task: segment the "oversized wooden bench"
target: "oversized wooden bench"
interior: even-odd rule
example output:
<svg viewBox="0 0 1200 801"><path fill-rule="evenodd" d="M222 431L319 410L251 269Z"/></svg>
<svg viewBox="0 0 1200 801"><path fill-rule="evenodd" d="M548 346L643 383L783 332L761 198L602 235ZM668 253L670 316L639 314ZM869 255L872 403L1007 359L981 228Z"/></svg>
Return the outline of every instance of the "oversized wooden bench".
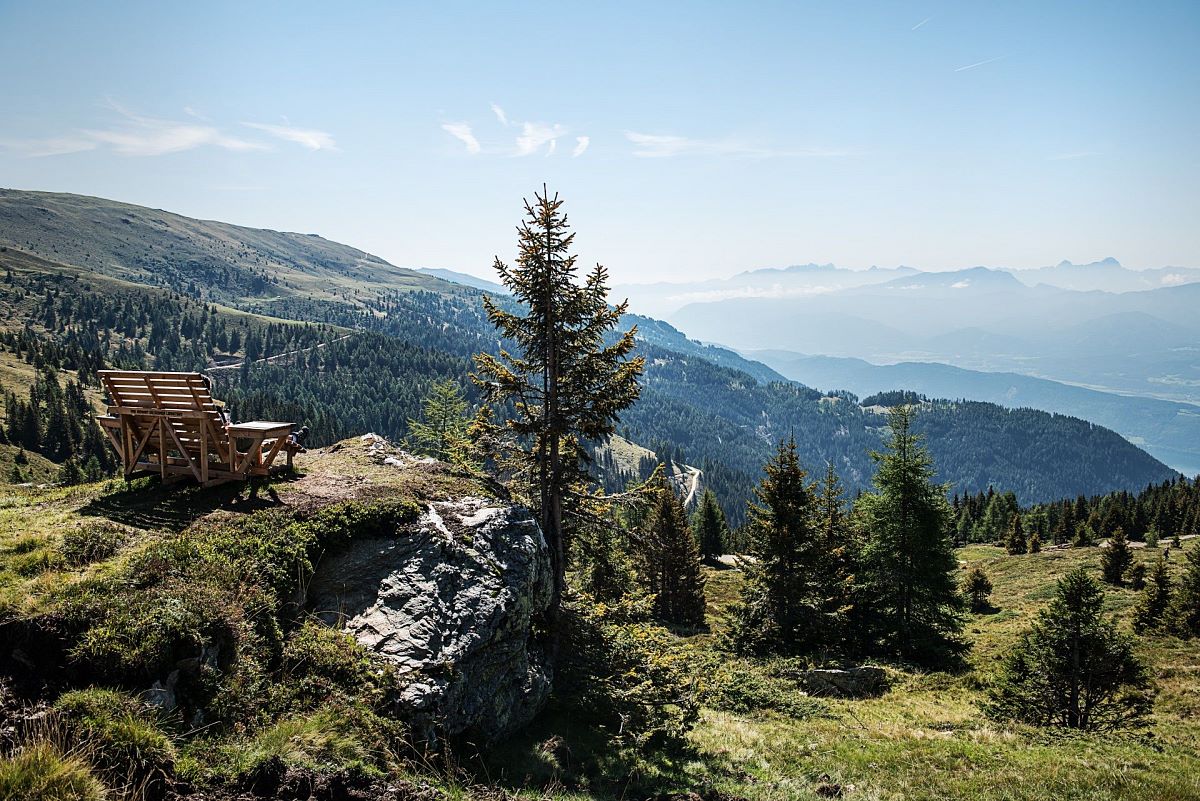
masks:
<svg viewBox="0 0 1200 801"><path fill-rule="evenodd" d="M140 473L158 473L164 481L190 476L204 486L269 474L276 467L272 464L281 451L287 454L287 469L292 468L292 457L297 448L287 442L293 425L287 422L257 421L227 426L203 376L199 373L106 370L98 372L111 403L107 414L96 418L121 458L126 479Z"/></svg>

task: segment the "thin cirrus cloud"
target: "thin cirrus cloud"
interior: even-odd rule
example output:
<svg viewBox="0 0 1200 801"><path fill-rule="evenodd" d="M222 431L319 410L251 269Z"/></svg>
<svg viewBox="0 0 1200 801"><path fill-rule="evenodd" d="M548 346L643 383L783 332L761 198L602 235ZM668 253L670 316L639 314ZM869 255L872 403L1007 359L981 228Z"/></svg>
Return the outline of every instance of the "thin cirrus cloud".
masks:
<svg viewBox="0 0 1200 801"><path fill-rule="evenodd" d="M286 125L277 125L261 123L244 122L243 125L267 133L280 139L298 144L310 150L338 150L335 140L331 134L319 130L298 128Z"/></svg>
<svg viewBox="0 0 1200 801"><path fill-rule="evenodd" d="M481 152L481 146L478 140L472 132L470 125L463 123L443 123L441 128L455 138L461 141L465 146L468 153L473 155Z"/></svg>
<svg viewBox="0 0 1200 801"><path fill-rule="evenodd" d="M149 157L178 153L203 147L212 147L235 152L263 151L272 149L269 144L228 133L213 125L190 108L185 108L184 113L196 121L184 121L149 116L131 111L109 100L105 105L120 118L106 128L85 128L67 135L36 139L0 140L0 146L28 157L44 157L104 149L126 156ZM284 140L294 142L310 149L337 149L331 134L320 131L246 122L245 125Z"/></svg>
<svg viewBox="0 0 1200 801"><path fill-rule="evenodd" d="M963 72L1000 61L1006 57L1005 54L977 62L961 66L953 70L955 72Z"/></svg>
<svg viewBox="0 0 1200 801"><path fill-rule="evenodd" d="M442 130L459 141L469 155L487 154L523 157L541 153L548 157L558 152L558 141L571 133L563 124L512 120L500 105L491 102L490 108L500 126L507 129L517 125L520 131L510 145L504 144L483 144L473 127L468 122L448 122L441 125ZM581 156L589 147L590 137L585 135L575 136L575 144L571 151L572 159Z"/></svg>
<svg viewBox="0 0 1200 801"><path fill-rule="evenodd" d="M650 134L627 130L624 137L635 146L631 155L641 158L669 158L685 156L718 156L750 158L797 157L836 157L849 155L848 151L833 149L784 149L765 147L734 139L704 139L676 135Z"/></svg>

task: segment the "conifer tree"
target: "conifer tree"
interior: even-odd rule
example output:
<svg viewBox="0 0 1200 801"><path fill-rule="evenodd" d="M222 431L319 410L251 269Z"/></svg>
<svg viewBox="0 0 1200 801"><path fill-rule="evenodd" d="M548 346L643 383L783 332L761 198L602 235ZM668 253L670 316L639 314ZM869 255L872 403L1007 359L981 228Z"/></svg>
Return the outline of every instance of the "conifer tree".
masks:
<svg viewBox="0 0 1200 801"><path fill-rule="evenodd" d="M726 551L729 537L729 530L725 515L711 489L705 489L694 516L693 525L699 544L702 557L707 561L713 562Z"/></svg>
<svg viewBox="0 0 1200 801"><path fill-rule="evenodd" d="M1005 544L1006 552L1011 555L1018 555L1027 553L1027 543L1023 529L1023 525L1019 513L1012 516L1006 537Z"/></svg>
<svg viewBox="0 0 1200 801"><path fill-rule="evenodd" d="M817 525L823 544L827 565L825 585L821 592L828 598L828 606L835 616L833 623L844 629L852 615L854 588L854 574L858 558L858 546L848 519L843 487L831 461L827 462L825 476L821 483L816 500Z"/></svg>
<svg viewBox="0 0 1200 801"><path fill-rule="evenodd" d="M515 344L520 353L477 354L474 379L483 391L485 401L499 406L510 402L516 415L497 426L485 415L476 422L476 437L493 456L502 457L518 492L535 508L550 549L554 578L550 617L556 617L565 584L567 551L573 520L586 519L590 495L586 490L586 444L614 433L619 413L637 400L644 359L632 357L636 328L617 335L611 344L604 344L628 306L626 302L609 307L607 271L599 264L579 284L576 256L570 252L574 238L560 199L544 190L525 206L526 217L518 229L519 255L513 268L496 259L494 267L520 309L513 309L484 295L486 315L505 338Z"/></svg>
<svg viewBox="0 0 1200 801"><path fill-rule="evenodd" d="M1030 534L1028 540L1028 552L1032 554L1040 553L1041 549L1041 537L1037 529L1034 529Z"/></svg>
<svg viewBox="0 0 1200 801"><path fill-rule="evenodd" d="M912 410L905 405L892 409L887 453L872 454L880 465L874 480L876 492L861 496L854 512L865 537L860 566L861 595L872 608L866 618L872 625L875 644L885 652L925 663L935 663L960 654L967 647L960 638L962 600L958 593L954 574L958 566L948 534L950 512L943 487L932 483L936 471L920 437L912 431Z"/></svg>
<svg viewBox="0 0 1200 801"><path fill-rule="evenodd" d="M1193 547L1187 554L1184 569L1173 597L1169 615L1169 628L1172 633L1187 638L1200 635L1200 547Z"/></svg>
<svg viewBox="0 0 1200 801"><path fill-rule="evenodd" d="M705 612L705 579L702 572L700 551L687 519L683 504L669 483L662 480L656 490L656 500L642 543L643 570L650 591L654 597L654 614L659 620L688 626L703 625Z"/></svg>
<svg viewBox="0 0 1200 801"><path fill-rule="evenodd" d="M1101 554L1101 565L1102 577L1105 582L1118 586L1122 586L1124 582L1124 576L1133 558L1123 528L1117 527Z"/></svg>
<svg viewBox="0 0 1200 801"><path fill-rule="evenodd" d="M466 414L468 406L458 385L450 380L435 382L422 405L422 420L408 420L410 438L418 452L452 464L463 465L468 462L469 439L467 435L468 423Z"/></svg>
<svg viewBox="0 0 1200 801"><path fill-rule="evenodd" d="M1140 591L1144 589L1146 585L1146 566L1144 562L1136 561L1129 567L1126 573L1126 578L1128 581L1130 589L1136 591Z"/></svg>
<svg viewBox="0 0 1200 801"><path fill-rule="evenodd" d="M795 443L793 439L779 444L775 457L764 468L765 474L755 492L757 502L750 505L748 527L749 549L754 561L747 565L740 601L733 613L732 643L736 651L753 654L800 654L830 644L837 635L828 616L830 600L826 593L829 563L824 541L816 525L815 500L805 471L799 465Z"/></svg>
<svg viewBox="0 0 1200 801"><path fill-rule="evenodd" d="M978 612L988 609L988 599L993 589L992 583L980 566L975 566L967 573L963 582L962 593L968 600L971 611Z"/></svg>
<svg viewBox="0 0 1200 801"><path fill-rule="evenodd" d="M991 694L988 712L996 717L1013 719L1036 725L1096 731L1108 731L1143 725L1152 701L1146 668L1133 653L1132 639L1118 631L1114 622L1102 618L1103 591L1081 568L1059 580L1054 599L1006 658Z"/></svg>
<svg viewBox="0 0 1200 801"><path fill-rule="evenodd" d="M1165 558L1159 556L1151 571L1142 596L1135 610L1133 624L1135 631L1140 632L1162 628L1164 616L1170 606L1172 593L1171 582Z"/></svg>

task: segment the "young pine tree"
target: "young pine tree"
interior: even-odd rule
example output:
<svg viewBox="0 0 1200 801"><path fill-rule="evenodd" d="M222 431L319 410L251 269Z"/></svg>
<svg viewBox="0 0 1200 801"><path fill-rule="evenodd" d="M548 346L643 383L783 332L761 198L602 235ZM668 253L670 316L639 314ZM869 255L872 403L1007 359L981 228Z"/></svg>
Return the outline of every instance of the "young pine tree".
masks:
<svg viewBox="0 0 1200 801"><path fill-rule="evenodd" d="M1037 529L1035 529L1030 532L1028 539L1028 552L1032 554L1040 553L1041 549L1041 537Z"/></svg>
<svg viewBox="0 0 1200 801"><path fill-rule="evenodd" d="M1117 586L1123 586L1125 573L1132 561L1132 553L1122 528L1117 527L1101 554L1101 565L1102 577L1105 582Z"/></svg>
<svg viewBox="0 0 1200 801"><path fill-rule="evenodd" d="M1171 604L1171 583L1165 559L1160 556L1156 561L1150 573L1148 581L1134 613L1133 629L1139 633L1148 630L1155 630L1161 628L1164 622L1164 617Z"/></svg>
<svg viewBox="0 0 1200 801"><path fill-rule="evenodd" d="M816 521L814 496L805 471L800 467L794 439L779 445L775 456L764 468L766 474L755 491L757 502L749 507L748 535L753 562L747 565L740 601L733 611L732 645L739 653L800 655L831 644L838 635L829 619L830 599L827 593L830 559Z"/></svg>
<svg viewBox="0 0 1200 801"><path fill-rule="evenodd" d="M831 462L827 462L825 476L820 485L816 501L817 524L828 562L824 593L829 599L828 606L833 612L833 623L843 630L848 626L853 615L854 591L854 575L858 559L858 546L847 514L845 496L842 484ZM843 631L842 639L852 634Z"/></svg>
<svg viewBox="0 0 1200 801"><path fill-rule="evenodd" d="M484 295L485 310L490 321L520 353L477 354L474 378L483 391L485 401L499 406L511 402L516 415L498 426L482 415L474 427L479 441L496 456L502 456L517 491L535 509L550 549L554 581L549 617L556 618L565 584L566 562L572 521L588 517L584 441L595 441L613 433L619 413L637 400L644 359L630 357L635 345L635 328L618 335L606 345L628 304L608 305L607 271L599 265L579 284L576 257L570 252L573 241L560 199L544 190L525 206L526 217L518 229L519 255L513 268L496 259L495 270L521 308L510 311Z"/></svg>
<svg viewBox="0 0 1200 801"><path fill-rule="evenodd" d="M1125 575L1130 588L1135 591L1142 591L1146 585L1146 575L1147 571L1145 562L1135 561L1129 568Z"/></svg>
<svg viewBox="0 0 1200 801"><path fill-rule="evenodd" d="M1119 632L1113 622L1102 617L1103 591L1081 568L1058 581L1056 596L1006 658L992 692L988 712L998 718L1018 720L1035 725L1098 731L1107 731L1143 725L1152 700L1146 669L1134 654L1131 638Z"/></svg>
<svg viewBox="0 0 1200 801"><path fill-rule="evenodd" d="M706 561L713 562L726 551L729 538L729 529L726 518L712 490L705 490L693 518L693 523L702 556Z"/></svg>
<svg viewBox="0 0 1200 801"><path fill-rule="evenodd" d="M701 568L701 555L694 535L688 523L683 504L670 485L664 481L656 490L656 501L642 542L643 573L653 596L655 617L663 621L688 626L698 626L704 624L705 608L705 580Z"/></svg>
<svg viewBox="0 0 1200 801"><path fill-rule="evenodd" d="M1168 615L1168 627L1172 633L1185 638L1200 636L1200 547L1193 547L1187 554L1184 569L1175 592Z"/></svg>
<svg viewBox="0 0 1200 801"><path fill-rule="evenodd" d="M917 434L912 431L912 411L903 405L892 410L890 420L891 434L886 453L872 454L879 463L874 492L862 495L854 512L864 540L860 568L860 594L871 607L864 617L872 627L871 637L881 651L931 665L959 655L967 647L960 638L962 600L957 591L955 573L958 567L948 535L950 512L943 487L932 483L935 472L931 459Z"/></svg>
<svg viewBox="0 0 1200 801"><path fill-rule="evenodd" d="M409 435L416 451L452 464L463 465L468 462L469 441L467 435L468 421L466 417L468 406L458 385L452 380L434 382L429 396L423 401L422 420L409 420Z"/></svg>
<svg viewBox="0 0 1200 801"><path fill-rule="evenodd" d="M986 610L989 606L988 599L994 587L991 582L980 566L975 566L965 576L962 587L962 593L967 598L971 611L976 613Z"/></svg>
<svg viewBox="0 0 1200 801"><path fill-rule="evenodd" d="M1018 555L1027 553L1027 543L1020 514L1014 514L1011 519L1009 527L1006 535L1005 546L1006 552L1011 555Z"/></svg>

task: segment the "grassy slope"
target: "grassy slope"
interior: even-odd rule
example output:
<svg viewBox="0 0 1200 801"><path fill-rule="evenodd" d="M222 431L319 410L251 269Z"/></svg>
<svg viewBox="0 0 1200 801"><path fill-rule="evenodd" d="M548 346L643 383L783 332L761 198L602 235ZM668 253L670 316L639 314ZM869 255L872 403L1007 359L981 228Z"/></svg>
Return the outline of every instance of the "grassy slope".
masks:
<svg viewBox="0 0 1200 801"><path fill-rule="evenodd" d="M99 198L68 194L0 189L0 245L59 262L146 284L171 286L180 289L194 279L203 296L230 299L296 295L352 301L356 292L389 289L431 289L448 292L455 286L435 277L400 268L360 250L313 235L266 230L190 218L167 212ZM273 282L258 294L246 291L246 282L265 271ZM210 280L217 273L230 276L238 291L229 291Z"/></svg>
<svg viewBox="0 0 1200 801"><path fill-rule="evenodd" d="M1138 650L1149 663L1159 688L1150 737L1085 735L1068 736L990 721L981 713L982 684L1021 632L1053 594L1055 580L1079 564L1098 572L1099 549L1065 550L1011 558L992 546L971 546L958 553L965 565L981 564L996 585L991 601L998 611L971 617L966 628L973 642L973 671L965 675L898 673L892 691L877 699L850 701L828 700L829 716L797 720L770 711L747 716L709 710L692 736L701 758L688 769L716 779L718 786L754 799L808 798L818 777L826 773L836 782L855 786L853 797L887 799L991 798L1004 799L1200 798L1200 642L1161 637L1141 637ZM734 570L709 573L710 622L718 634L725 626L724 608L735 599L741 575ZM1108 589L1107 606L1126 629L1138 594L1126 589ZM1183 558L1177 551L1171 560L1173 571L1181 569ZM1149 561L1151 553L1139 551L1139 558Z"/></svg>
<svg viewBox="0 0 1200 801"><path fill-rule="evenodd" d="M1195 749L1200 733L1200 642L1151 637L1139 639L1139 650L1151 665L1160 690L1150 736L1067 736L989 721L980 710L988 673L1052 593L1054 580L1081 563L1096 570L1100 549L1063 550L1013 558L990 546L971 546L958 553L964 565L981 564L995 583L992 614L971 616L966 629L973 642L973 671L958 676L892 671L894 687L881 698L854 701L805 699L786 681L778 682L779 696L751 713L707 708L691 737L694 754L652 767L650 778L665 786L692 788L707 785L757 801L813 798L821 775L854 788L847 797L870 799L994 798L999 799L1200 798L1200 760ZM0 500L0 616L36 617L51 610L72 584L120 568L135 552L204 520L232 520L276 503L269 494L256 504L238 498L240 488L145 488L125 494L118 483L66 489L11 491ZM453 492L482 491L446 474L388 469L360 456L362 444L352 440L348 447L303 457L304 478L274 485L280 503L292 506L322 505L354 497L390 495L429 499ZM712 652L728 622L729 605L735 602L742 575L736 570L708 571L709 631L687 638L724 668L772 676L773 666L745 662ZM119 554L82 569L62 564L59 554L64 533L97 520L121 527L129 536ZM518 785L545 774L541 745L547 725L582 754L590 742L586 734L548 721L513 743L503 773ZM621 797L626 775L586 790L554 793L565 799ZM1109 589L1108 607L1127 627L1136 592ZM714 662L697 664L697 680L706 682ZM1171 559L1172 570L1182 568L1181 553Z"/></svg>

